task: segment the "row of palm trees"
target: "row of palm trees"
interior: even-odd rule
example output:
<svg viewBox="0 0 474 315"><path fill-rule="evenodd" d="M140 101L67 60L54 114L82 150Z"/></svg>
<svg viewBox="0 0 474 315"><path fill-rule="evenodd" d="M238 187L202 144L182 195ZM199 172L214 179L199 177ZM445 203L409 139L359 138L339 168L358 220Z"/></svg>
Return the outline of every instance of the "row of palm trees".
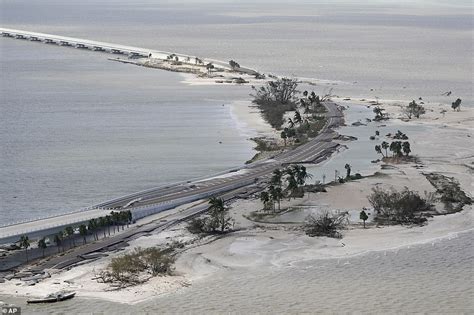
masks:
<svg viewBox="0 0 474 315"><path fill-rule="evenodd" d="M131 211L127 210L128 211L113 211L108 215L94 219L89 220L88 224L81 224L77 226L68 226L62 231L54 235L53 241L56 245L59 253L63 244L69 240L70 248L76 246L75 234L77 230L83 239L83 244L87 244L87 236L91 234L95 240L99 240L99 232L102 230L104 238L111 235L111 227L114 234L122 228L122 230L132 222L133 217ZM19 244L20 248L25 248L26 261L28 262L28 248L31 246L29 238L26 234L20 237ZM39 239L37 243L38 248L42 249L42 256L44 257L45 250L48 246L45 237Z"/></svg>
<svg viewBox="0 0 474 315"><path fill-rule="evenodd" d="M277 169L273 172L268 189L260 193L260 199L264 204L264 209L272 208L275 212L275 204L278 204L278 210L281 211L281 200L286 197L291 198L296 198L297 194L304 193L301 188L305 183L307 179L313 177L306 172L306 167L301 165L293 165L283 170ZM286 183L286 187L282 188L284 183Z"/></svg>
<svg viewBox="0 0 474 315"><path fill-rule="evenodd" d="M407 141L393 141L389 144L388 142L384 141L379 145L375 145L375 151L380 154L384 157L388 157L388 151L389 149L392 153L392 157L402 157L404 153L408 157L411 152L411 147L409 142ZM386 154L384 154L382 150L384 150Z"/></svg>

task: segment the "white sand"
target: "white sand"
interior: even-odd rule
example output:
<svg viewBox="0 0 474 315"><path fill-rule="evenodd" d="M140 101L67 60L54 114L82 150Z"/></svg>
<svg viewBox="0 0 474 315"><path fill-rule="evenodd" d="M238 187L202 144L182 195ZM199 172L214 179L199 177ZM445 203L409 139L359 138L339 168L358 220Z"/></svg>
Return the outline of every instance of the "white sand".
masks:
<svg viewBox="0 0 474 315"><path fill-rule="evenodd" d="M238 123L238 127L241 132L250 137L258 136L261 137L276 138L278 133L265 121L261 114L259 109L252 105L251 101L236 101L231 104L231 114L235 119Z"/></svg>

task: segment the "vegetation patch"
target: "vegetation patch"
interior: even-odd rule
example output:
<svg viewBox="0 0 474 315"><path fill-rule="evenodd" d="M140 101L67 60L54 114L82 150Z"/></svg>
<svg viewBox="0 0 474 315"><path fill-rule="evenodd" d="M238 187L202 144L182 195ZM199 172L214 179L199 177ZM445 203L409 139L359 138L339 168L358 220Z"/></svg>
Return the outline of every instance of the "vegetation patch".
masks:
<svg viewBox="0 0 474 315"><path fill-rule="evenodd" d="M330 237L335 238L342 238L342 234L340 232L345 226L347 223L347 214L342 214L332 215L328 212L324 212L318 216L308 216L304 228L306 234L311 237L322 236Z"/></svg>
<svg viewBox="0 0 474 315"><path fill-rule="evenodd" d="M409 156L412 151L410 142L407 140L409 139L407 135L398 130L396 134L387 134L386 137L394 140L390 142L384 141L379 145L375 145L375 151L382 155L382 161L389 163L411 162L415 162L417 161L415 157ZM393 154L389 155L389 151Z"/></svg>
<svg viewBox="0 0 474 315"><path fill-rule="evenodd" d="M429 174L424 174L427 179L436 189L437 193L440 197L440 201L444 203L445 209L448 213L451 213L461 211L464 205L472 204L472 200L461 188L459 183L456 179L452 177L448 177L440 174L432 173L427 173Z"/></svg>
<svg viewBox="0 0 474 315"><path fill-rule="evenodd" d="M230 229L233 225L234 220L230 217L229 212L229 208L225 204L223 199L214 197L209 200L209 207L205 216L192 219L187 226L188 231L194 234L222 234L230 231Z"/></svg>
<svg viewBox="0 0 474 315"><path fill-rule="evenodd" d="M281 209L280 205L282 199L286 197L290 199L293 198L299 198L303 197L305 192L304 185L307 179L313 177L307 173L305 166L295 164L283 170L277 169L273 172L268 189L260 193L260 199L263 203L264 207L263 208L264 211L272 210L276 213L276 205L277 203L279 212ZM286 187L283 186L286 182Z"/></svg>
<svg viewBox="0 0 474 315"><path fill-rule="evenodd" d="M410 102L408 106L407 106L402 109L402 113L409 119L412 119L412 117L419 118L420 118L420 116L426 113L425 109L421 104L417 104L414 99L412 102Z"/></svg>
<svg viewBox="0 0 474 315"><path fill-rule="evenodd" d="M326 123L325 117L321 115L328 110L321 103L330 97L330 93L321 98L313 92L304 91L301 96L297 89L298 83L297 79L283 78L275 78L275 79L258 88L252 85L254 102L259 108L265 120L274 128L281 131L281 137L284 141L286 147L287 141L292 141L295 143L299 143L310 137L316 136ZM294 115L285 122L285 113L294 111ZM288 127L282 129L282 127L286 122Z"/></svg>
<svg viewBox="0 0 474 315"><path fill-rule="evenodd" d="M433 203L435 199L433 194L425 193L425 198L422 197L416 192L411 191L406 188L400 192L393 189L385 190L376 186L373 190L372 194L368 196L368 200L375 210L375 219L378 223L393 224L422 224L427 220L426 217L428 212L432 212L434 209Z"/></svg>
<svg viewBox="0 0 474 315"><path fill-rule="evenodd" d="M100 282L118 284L119 287L125 287L138 284L147 281L150 277L160 275L172 275L172 267L175 260L173 255L174 251L172 247L164 249L156 247L143 249L141 248L136 248L132 253L123 255L112 259L112 260L105 270L99 273L95 278Z"/></svg>

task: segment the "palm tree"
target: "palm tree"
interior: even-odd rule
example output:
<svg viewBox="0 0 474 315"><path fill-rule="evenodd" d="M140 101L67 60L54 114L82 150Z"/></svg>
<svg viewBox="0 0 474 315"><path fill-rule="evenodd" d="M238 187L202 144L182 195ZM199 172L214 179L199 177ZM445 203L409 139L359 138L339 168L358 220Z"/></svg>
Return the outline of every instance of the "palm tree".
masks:
<svg viewBox="0 0 474 315"><path fill-rule="evenodd" d="M111 223L113 226L113 231L115 235L116 229L117 217L117 213L113 211L110 213L110 217Z"/></svg>
<svg viewBox="0 0 474 315"><path fill-rule="evenodd" d="M291 118L288 118L288 120L289 128L293 128L295 124Z"/></svg>
<svg viewBox="0 0 474 315"><path fill-rule="evenodd" d="M306 115L310 113L311 112L308 105L305 103L304 106L304 114L306 114Z"/></svg>
<svg viewBox="0 0 474 315"><path fill-rule="evenodd" d="M20 245L21 248L25 248L26 260L27 263L28 261L28 249L30 246L30 242L28 236L24 236L26 235L22 236L21 236L19 241Z"/></svg>
<svg viewBox="0 0 474 315"><path fill-rule="evenodd" d="M131 211L132 210L128 210L127 212L126 210L127 218L127 228L129 228L129 224L132 223L133 219L133 215Z"/></svg>
<svg viewBox="0 0 474 315"><path fill-rule="evenodd" d="M70 239L72 238L73 245L75 248L74 232L74 228L70 226L66 227L64 232L65 232L64 234ZM70 242L71 244L71 239Z"/></svg>
<svg viewBox="0 0 474 315"><path fill-rule="evenodd" d="M107 222L105 218L106 217L100 217L98 220L98 225L102 228L103 232L103 236L105 239L106 235L106 231L105 227L107 226Z"/></svg>
<svg viewBox="0 0 474 315"><path fill-rule="evenodd" d="M45 238L40 238L42 239L38 240L38 244L37 242L38 248L42 249L42 257L44 257L44 253L46 248L47 248L47 244L46 243Z"/></svg>
<svg viewBox="0 0 474 315"><path fill-rule="evenodd" d="M268 193L270 196L272 203L272 207L274 213L275 211L275 202L277 199L276 200L275 186L271 185L270 186L269 188L268 186Z"/></svg>
<svg viewBox="0 0 474 315"><path fill-rule="evenodd" d="M269 188L269 192L273 202L273 209L275 212L275 206L274 202L276 201L278 204L278 209L280 212L281 208L281 199L284 197L283 194L281 187L277 187L271 186Z"/></svg>
<svg viewBox="0 0 474 315"><path fill-rule="evenodd" d="M270 201L270 197L268 192L266 191L262 191L260 194L260 199L263 203L264 205L264 209L266 209L269 201Z"/></svg>
<svg viewBox="0 0 474 315"><path fill-rule="evenodd" d="M307 108L307 105L305 99L301 98L300 101L300 106L304 108Z"/></svg>
<svg viewBox="0 0 474 315"><path fill-rule="evenodd" d="M81 224L79 227L79 230L80 234L83 238L83 243L86 244L87 240L86 241L87 232L88 232L87 228L85 224Z"/></svg>
<svg viewBox="0 0 474 315"><path fill-rule="evenodd" d="M213 69L215 68L213 64L212 63L208 63L206 66L206 68L208 72L209 76L211 73L212 69Z"/></svg>
<svg viewBox="0 0 474 315"><path fill-rule="evenodd" d="M297 109L295 112L294 118L292 119L294 119L294 123L299 124L301 125L302 121L302 119L301 115Z"/></svg>
<svg viewBox="0 0 474 315"><path fill-rule="evenodd" d="M97 220L95 219L90 219L88 223L88 230L92 232L91 233L95 234L94 235L94 239L97 240L98 240L97 231Z"/></svg>
<svg viewBox="0 0 474 315"><path fill-rule="evenodd" d="M275 186L281 187L282 183L282 178L283 174L281 170L279 169L275 169L273 172L273 173L272 177L270 181L272 185L277 185Z"/></svg>
<svg viewBox="0 0 474 315"><path fill-rule="evenodd" d="M360 213L360 219L363 220L363 227L365 230L366 226L366 220L369 218L367 214L363 209Z"/></svg>
<svg viewBox="0 0 474 315"><path fill-rule="evenodd" d="M308 179L312 178L312 175L307 173L306 167L302 165L294 165L293 167L294 173L292 173L296 176L296 180L299 185L304 185L306 181L306 179Z"/></svg>
<svg viewBox="0 0 474 315"><path fill-rule="evenodd" d="M287 128L284 128L286 129L282 131L280 135L280 136L284 141L284 147L286 147L287 143L287 137L288 139L287 134Z"/></svg>
<svg viewBox="0 0 474 315"><path fill-rule="evenodd" d="M120 223L122 227L122 232L124 229L124 227L128 219L128 214L124 211L120 211L119 213L119 217Z"/></svg>
<svg viewBox="0 0 474 315"><path fill-rule="evenodd" d="M385 141L384 140L381 144L382 149L385 149L386 154L384 155L387 156L388 156L388 152L387 150L389 147L389 143Z"/></svg>
<svg viewBox="0 0 474 315"><path fill-rule="evenodd" d="M117 232L121 231L120 230L120 228L122 217L122 216L120 212L111 212L113 222L114 226L114 235L115 233L115 224L117 227Z"/></svg>
<svg viewBox="0 0 474 315"><path fill-rule="evenodd" d="M402 149L406 156L408 156L411 151L410 144L408 141L404 141L402 145Z"/></svg>
<svg viewBox="0 0 474 315"><path fill-rule="evenodd" d="M225 207L224 202L225 201L221 198L213 197L209 199L209 206L210 204L209 210L221 209Z"/></svg>
<svg viewBox="0 0 474 315"><path fill-rule="evenodd" d="M380 154L384 157L384 155L381 149L381 146L379 145L375 145L375 151Z"/></svg>
<svg viewBox="0 0 474 315"><path fill-rule="evenodd" d="M110 236L110 227L112 224L112 220L111 215L106 215L106 217L105 217L107 222L108 236Z"/></svg>
<svg viewBox="0 0 474 315"><path fill-rule="evenodd" d="M211 220L211 227L214 232L218 227L222 233L229 227L231 219L227 214L229 209L226 207L222 198L212 197L209 201L209 205L208 211L210 212Z"/></svg>
<svg viewBox="0 0 474 315"><path fill-rule="evenodd" d="M62 242L62 238L63 236L62 232L60 232L54 236L54 242L58 248L58 254L60 251L60 247Z"/></svg>
<svg viewBox="0 0 474 315"><path fill-rule="evenodd" d="M392 142L391 143L389 149L393 152L393 156L395 156L395 155L399 157L402 156L402 145L401 141L394 141Z"/></svg>
<svg viewBox="0 0 474 315"><path fill-rule="evenodd" d="M288 183L287 190L290 191L289 198L290 200L292 195L293 197L294 195L294 194L298 189L298 183L294 175L288 175L286 179Z"/></svg>
<svg viewBox="0 0 474 315"><path fill-rule="evenodd" d="M345 165L346 173L346 178L350 178L351 168L350 164L346 163Z"/></svg>

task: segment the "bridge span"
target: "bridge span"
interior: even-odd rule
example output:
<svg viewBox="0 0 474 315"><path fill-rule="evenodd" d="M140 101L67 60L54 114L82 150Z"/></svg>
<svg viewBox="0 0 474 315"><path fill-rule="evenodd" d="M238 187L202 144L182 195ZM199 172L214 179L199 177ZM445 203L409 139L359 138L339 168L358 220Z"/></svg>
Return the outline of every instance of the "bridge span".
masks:
<svg viewBox="0 0 474 315"><path fill-rule="evenodd" d="M204 64L210 63L223 69L232 70L228 62L207 58L200 58L196 56L150 49L110 43L70 37L41 33L5 28L0 28L0 33L3 37L42 43L87 50L118 55L123 55L132 58L151 58L163 60L167 60L168 56L178 57L179 61L184 63L195 64L199 60ZM252 75L259 74L256 70L246 67L241 66L237 71Z"/></svg>

